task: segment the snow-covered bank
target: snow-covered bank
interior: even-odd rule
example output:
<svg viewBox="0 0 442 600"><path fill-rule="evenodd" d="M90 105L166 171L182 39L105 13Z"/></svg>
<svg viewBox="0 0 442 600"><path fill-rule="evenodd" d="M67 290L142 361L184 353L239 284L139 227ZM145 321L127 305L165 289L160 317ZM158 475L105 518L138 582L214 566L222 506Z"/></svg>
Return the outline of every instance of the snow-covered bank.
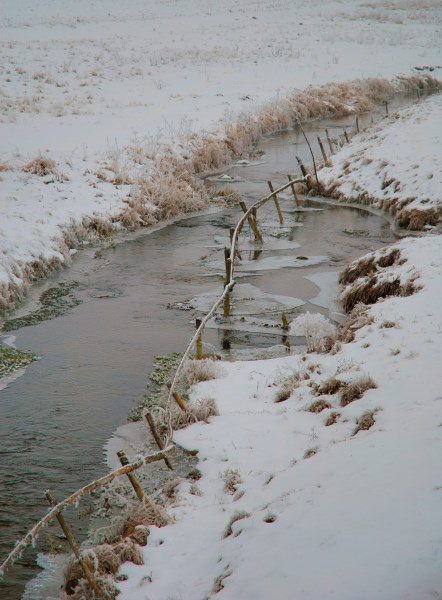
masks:
<svg viewBox="0 0 442 600"><path fill-rule="evenodd" d="M442 218L442 147L439 134L442 124L442 96L438 95L427 99L415 105L402 110L360 134L349 145L342 148L332 159L332 166L321 170L320 179L325 188L327 194L345 201L354 201L380 208L396 215L395 220L399 226L419 230L439 224Z"/></svg>
<svg viewBox="0 0 442 600"><path fill-rule="evenodd" d="M120 569L130 580L118 583L122 600L135 600L147 597L189 599L213 597L218 592L225 599L359 599L434 598L441 593L440 541L434 533L441 509L440 455L440 358L442 346L440 298L442 294L442 247L438 235L419 239L407 239L391 248L400 250L403 264L379 266L380 252L373 257L379 271L396 269L413 277L416 291L408 296L392 296L354 314L344 331L348 340L335 354L309 354L257 362L222 364L227 376L195 386L191 399L215 398L221 416L176 432L175 440L187 448L199 449L201 477L197 496L194 483L183 479L167 508L177 522L161 529L152 527L142 567L127 563Z"/></svg>
<svg viewBox="0 0 442 600"><path fill-rule="evenodd" d="M251 2L246 7L232 1L202 6L198 2L183 0L170 4L154 1L143 7L135 0L124 3L100 0L73 3L45 0L38 3L4 1L0 24L4 68L1 74L0 113L1 224L0 229L0 308L17 304L31 280L67 263L70 251L87 236L145 224L202 206L203 199L192 178L193 172L225 163L263 133L289 125L297 108L302 118L365 109L371 100L355 90L344 96L330 84L328 95L305 94L300 104L291 105L294 90L365 77L381 82L380 95L393 93L390 85L380 80L419 67L438 76L438 36L434 23L440 18L436 3L407 2L391 8L387 2L368 6L351 2L280 2ZM43 177L24 168L39 156L54 164Z"/></svg>

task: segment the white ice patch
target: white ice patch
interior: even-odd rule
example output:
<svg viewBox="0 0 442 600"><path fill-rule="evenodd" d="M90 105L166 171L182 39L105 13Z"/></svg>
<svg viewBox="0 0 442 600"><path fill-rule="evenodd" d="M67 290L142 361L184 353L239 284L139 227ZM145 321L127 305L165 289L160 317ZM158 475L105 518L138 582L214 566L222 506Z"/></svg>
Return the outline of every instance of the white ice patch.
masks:
<svg viewBox="0 0 442 600"><path fill-rule="evenodd" d="M338 282L339 274L336 270L332 272L317 273L305 276L305 279L309 280L320 288L319 293L314 298L310 299L310 303L325 308L334 313L342 314L342 307L337 299L339 294L339 284Z"/></svg>

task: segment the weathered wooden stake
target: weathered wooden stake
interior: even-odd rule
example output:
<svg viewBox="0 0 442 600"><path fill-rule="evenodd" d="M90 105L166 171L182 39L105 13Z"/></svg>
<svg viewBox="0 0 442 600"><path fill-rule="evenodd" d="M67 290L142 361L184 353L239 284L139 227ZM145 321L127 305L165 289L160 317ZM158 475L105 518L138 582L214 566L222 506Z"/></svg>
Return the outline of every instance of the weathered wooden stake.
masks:
<svg viewBox="0 0 442 600"><path fill-rule="evenodd" d="M300 205L295 187L293 183L291 185L292 192L293 194L298 207L300 207ZM289 173L287 176L289 181L292 181L293 178L292 177Z"/></svg>
<svg viewBox="0 0 442 600"><path fill-rule="evenodd" d="M248 217L248 221L253 232L256 240L262 242L263 240L256 223L251 214L249 214ZM244 201L240 201L239 203L245 214L248 210Z"/></svg>
<svg viewBox="0 0 442 600"><path fill-rule="evenodd" d="M334 154L333 146L331 140L329 136L328 129L325 129L326 137L328 142L329 148L331 154Z"/></svg>
<svg viewBox="0 0 442 600"><path fill-rule="evenodd" d="M282 312L282 326L283 330L287 330L289 329L289 325L285 312Z"/></svg>
<svg viewBox="0 0 442 600"><path fill-rule="evenodd" d="M324 148L321 140L319 136L317 136L318 143L320 147L321 152L323 157L324 162L326 166L329 166L329 162Z"/></svg>
<svg viewBox="0 0 442 600"><path fill-rule="evenodd" d="M284 222L283 216L280 207L276 192L275 194L274 189L272 184L270 180L268 182L269 188L271 192L273 195L274 202L278 213L280 224L283 224Z"/></svg>
<svg viewBox="0 0 442 600"><path fill-rule="evenodd" d="M286 352L290 352L291 348L290 342L287 340L286 340L283 342L285 347L286 347Z"/></svg>
<svg viewBox="0 0 442 600"><path fill-rule="evenodd" d="M197 360L201 360L203 355L202 348L202 333L200 333L197 338L196 345L196 358ZM200 327L202 320L196 317L195 321L195 325L197 329Z"/></svg>
<svg viewBox="0 0 442 600"><path fill-rule="evenodd" d="M230 284L231 280L232 268L232 262L230 256L230 250L227 248L224 249L225 256L226 278L224 287L226 287ZM226 318L230 316L230 293L227 293L224 299L224 303L223 316Z"/></svg>
<svg viewBox="0 0 442 600"><path fill-rule="evenodd" d="M389 102L385 101L385 104L386 116L390 115L389 114L388 103Z"/></svg>
<svg viewBox="0 0 442 600"><path fill-rule="evenodd" d="M102 597L102 594L92 572L83 558L79 547L69 526L61 513L58 513L56 517L65 536L87 579L94 595L97 599ZM57 503L51 491L52 490L47 490L45 494L49 504L53 508Z"/></svg>
<svg viewBox="0 0 442 600"><path fill-rule="evenodd" d="M179 407L183 412L187 413L189 412L184 402L181 398L177 392L173 391L172 394L173 397ZM167 386L170 390L171 385L167 383Z"/></svg>
<svg viewBox="0 0 442 600"><path fill-rule="evenodd" d="M154 422L152 415L149 411L145 411L144 414L145 420L146 420L157 445L160 450L164 450L164 445L161 439L156 430ZM173 467L168 457L166 455L164 458L165 463L170 470L173 470Z"/></svg>
<svg viewBox="0 0 442 600"><path fill-rule="evenodd" d="M145 496L137 477L134 473L127 473L127 476L140 502L143 502ZM126 466L129 462L129 461L123 450L116 452L122 466Z"/></svg>
<svg viewBox="0 0 442 600"><path fill-rule="evenodd" d="M305 179L306 179L306 183L309 190L313 189L313 185L312 185L310 176L301 159L297 156L296 155L296 159L300 168L302 174Z"/></svg>
<svg viewBox="0 0 442 600"><path fill-rule="evenodd" d="M345 128L344 129L344 133L346 140L346 141L348 144L350 140L349 139L348 134Z"/></svg>
<svg viewBox="0 0 442 600"><path fill-rule="evenodd" d="M360 133L359 122L358 115L356 115L355 124L356 122L356 129L357 133Z"/></svg>
<svg viewBox="0 0 442 600"><path fill-rule="evenodd" d="M238 257L241 261L241 256L239 251L237 247L238 245L238 237L237 240L235 248L235 257ZM235 229L236 228L232 227L230 229L230 242L232 245L234 233Z"/></svg>

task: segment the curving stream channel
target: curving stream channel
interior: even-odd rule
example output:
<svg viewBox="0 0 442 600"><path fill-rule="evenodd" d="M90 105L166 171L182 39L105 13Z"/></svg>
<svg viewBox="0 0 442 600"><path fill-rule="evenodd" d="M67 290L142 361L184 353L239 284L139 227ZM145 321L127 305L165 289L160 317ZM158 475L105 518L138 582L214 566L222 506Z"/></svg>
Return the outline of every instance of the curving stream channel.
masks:
<svg viewBox="0 0 442 600"><path fill-rule="evenodd" d="M237 207L223 208L120 240L115 246L81 252L69 269L36 286L21 311L32 308L34 298L46 288L68 281L79 282L73 293L81 303L62 316L14 331L16 347L38 353L42 359L30 365L22 376L0 392L0 444L1 466L0 491L0 561L4 558L23 534L48 510L43 494L49 486L59 500L107 470L103 448L115 428L124 423L136 400L143 395L154 357L184 350L194 329L194 317L221 288L223 275L223 247L228 243L229 229L240 215ZM259 253L247 231L240 244L243 259L238 271L238 294L248 298L248 308L229 324L214 322L204 335L204 342L228 359L267 354L283 353L281 329L274 326L283 310L293 315L295 310L320 311L336 320L340 309L335 303L337 273L349 261L396 240L387 218L358 209L334 205L320 199L304 200L299 210L289 192L280 198L286 222L280 227L272 202L258 214L266 242ZM267 179L283 184L287 173L297 174L296 154L310 165L308 151L299 133L291 131L278 134L260 144L263 156L247 164L239 164L226 171L248 203L267 194ZM5 583L0 584L0 596L5 600L17 600L22 596L26 582L37 574L36 550L30 548L7 575ZM324 128L351 124L351 118L311 123L306 129L310 136L323 135ZM87 531L86 519L77 524L77 531ZM38 552L48 548L49 541L38 543ZM220 184L215 175L206 184ZM292 339L292 348L302 340ZM37 598L30 591L24 597Z"/></svg>

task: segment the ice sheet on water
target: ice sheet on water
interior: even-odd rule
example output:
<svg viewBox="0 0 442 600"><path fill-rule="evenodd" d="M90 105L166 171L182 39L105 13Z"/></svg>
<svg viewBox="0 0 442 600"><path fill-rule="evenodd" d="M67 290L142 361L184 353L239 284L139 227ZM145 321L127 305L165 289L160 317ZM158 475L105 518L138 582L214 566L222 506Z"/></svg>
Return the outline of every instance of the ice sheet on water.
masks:
<svg viewBox="0 0 442 600"><path fill-rule="evenodd" d="M334 313L343 314L342 307L338 301L339 287L338 278L340 273L336 271L327 272L317 273L305 276L305 279L309 280L320 288L319 293L314 298L310 299L310 302L315 305L328 309Z"/></svg>
<svg viewBox="0 0 442 600"><path fill-rule="evenodd" d="M36 577L27 583L22 600L55 600L60 597L59 592L60 588L63 584L63 572L68 560L68 554L60 554L56 555L43 553L38 553L36 561L39 566L43 569Z"/></svg>
<svg viewBox="0 0 442 600"><path fill-rule="evenodd" d="M268 293L264 292L257 287L250 284L240 283L235 286L232 293L230 302L232 311L235 316L273 314L293 310L304 304L304 301L294 297ZM219 286L214 289L199 295L192 299L190 303L195 309L204 313L208 312L222 291Z"/></svg>

